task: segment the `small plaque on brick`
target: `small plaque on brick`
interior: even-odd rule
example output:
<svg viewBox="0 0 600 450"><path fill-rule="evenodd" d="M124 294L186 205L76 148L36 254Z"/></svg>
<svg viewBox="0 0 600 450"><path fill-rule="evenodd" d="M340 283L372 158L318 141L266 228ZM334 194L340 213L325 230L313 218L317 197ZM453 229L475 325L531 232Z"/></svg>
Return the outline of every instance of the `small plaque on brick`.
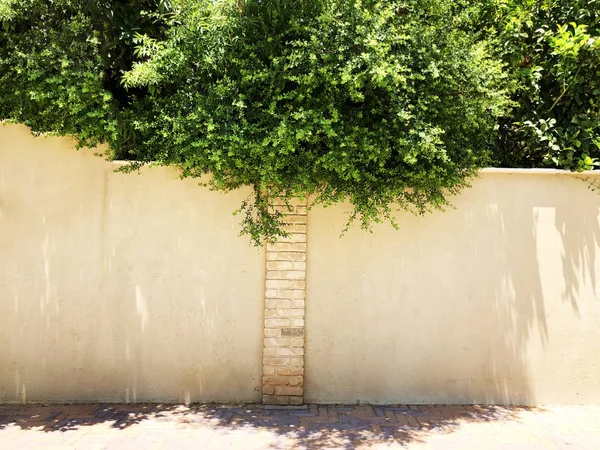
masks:
<svg viewBox="0 0 600 450"><path fill-rule="evenodd" d="M301 328L282 328L281 330L281 334L282 336L293 337L300 337L304 335L304 330Z"/></svg>

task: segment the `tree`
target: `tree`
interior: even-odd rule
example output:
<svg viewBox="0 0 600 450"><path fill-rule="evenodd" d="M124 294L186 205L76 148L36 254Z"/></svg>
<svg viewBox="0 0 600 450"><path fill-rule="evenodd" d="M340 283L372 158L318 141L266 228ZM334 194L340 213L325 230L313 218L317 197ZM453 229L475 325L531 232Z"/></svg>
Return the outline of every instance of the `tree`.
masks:
<svg viewBox="0 0 600 450"><path fill-rule="evenodd" d="M600 154L600 3L596 0L494 0L488 26L498 37L497 51L507 64L507 72L511 74L516 88L513 97L517 107L500 122L500 134L494 164L511 167L557 167L575 171L589 170L599 165Z"/></svg>
<svg viewBox="0 0 600 450"><path fill-rule="evenodd" d="M109 21L87 2L26 0L4 17L0 43L0 118L23 121L37 130L76 135L83 146L107 141L114 155L138 161L131 168L150 162L176 166L183 176L197 177L211 172L213 188L228 190L251 184L256 196L242 205L244 230L256 242L280 234L280 217L268 208L268 198L311 195L317 203L329 204L347 199L354 205L350 220L358 219L366 229L374 221L391 220L395 205L420 214L447 205L447 197L468 184L469 177L490 161L490 151L497 141L497 121L509 113L509 80L493 47L493 37L476 22L479 6L467 1L435 0L378 1L374 0L180 0L169 4L132 1L124 17L152 17L146 28L134 29L135 21ZM122 87L113 81L120 76Z"/></svg>

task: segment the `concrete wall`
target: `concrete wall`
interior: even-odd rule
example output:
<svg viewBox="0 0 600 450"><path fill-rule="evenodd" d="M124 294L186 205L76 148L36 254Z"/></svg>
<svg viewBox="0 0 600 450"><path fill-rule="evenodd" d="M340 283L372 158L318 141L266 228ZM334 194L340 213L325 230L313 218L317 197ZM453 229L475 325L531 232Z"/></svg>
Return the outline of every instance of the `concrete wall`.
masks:
<svg viewBox="0 0 600 450"><path fill-rule="evenodd" d="M237 239L239 218L231 215L249 191L224 195L200 188L192 180L180 181L172 169L146 168L141 175L112 173L115 166L93 155L91 150L74 151L70 140L54 138L33 138L24 126L0 126L0 401L260 401L264 272L264 251L250 247L247 239Z"/></svg>
<svg viewBox="0 0 600 450"><path fill-rule="evenodd" d="M231 215L250 191L220 194L198 187L193 180L179 180L170 168L147 168L141 175L113 173L115 167L87 150L75 151L69 139L33 138L24 126L0 126L0 402L43 401L222 401L261 401L261 397L278 402L475 403L600 403L600 195L589 190L582 176L549 171L486 171L453 202L457 208L423 217L398 213L399 232L386 225L374 227L372 235L354 227L341 239L347 205L309 210L299 203L288 221L294 234L266 250L251 248L248 238L239 238L239 218Z"/></svg>
<svg viewBox="0 0 600 450"><path fill-rule="evenodd" d="M372 235L354 227L344 238L338 238L345 221L344 206L309 211L308 229L305 400L321 402L365 402L388 403L426 402L449 403L600 403L600 195L590 191L580 177L549 172L543 175L530 171L492 171L483 172L470 188L453 201L457 209L420 218L402 213L398 215L399 232L388 226L376 226Z"/></svg>

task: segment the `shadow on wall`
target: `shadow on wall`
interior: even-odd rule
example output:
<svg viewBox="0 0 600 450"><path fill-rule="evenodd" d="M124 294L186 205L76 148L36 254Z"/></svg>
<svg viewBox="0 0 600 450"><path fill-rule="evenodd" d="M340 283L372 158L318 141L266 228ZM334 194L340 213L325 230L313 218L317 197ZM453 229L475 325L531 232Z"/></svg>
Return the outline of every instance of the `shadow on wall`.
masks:
<svg viewBox="0 0 600 450"><path fill-rule="evenodd" d="M94 156L91 150L74 151L72 142L65 139L32 137L24 126L0 126L0 361L0 402L73 401L248 401L260 399L262 337L263 253L239 238L238 219L231 215L245 196L240 192L224 195L199 188L193 180L180 181L171 169L149 168L140 175L113 173L114 165Z"/></svg>
<svg viewBox="0 0 600 450"><path fill-rule="evenodd" d="M454 200L456 209L420 218L401 213L399 232L378 226L371 236L352 231L347 236L337 240L342 223L340 209L313 210L309 232L307 327L307 398L311 401L341 401L463 403L586 403L600 400L596 379L600 373L593 360L600 351L596 261L600 237L600 196L588 190L580 178L565 176L484 173L472 187Z"/></svg>
<svg viewBox="0 0 600 450"><path fill-rule="evenodd" d="M562 256L563 275L565 280L565 290L563 294L563 298L570 301L574 311L579 313L578 304L583 284L590 284L595 298L597 298L597 285L599 278L596 268L597 251L600 245L600 219L599 215L600 205L600 192L580 190L580 196L569 198L561 197L561 202L556 208L556 218L555 223L556 229L561 235L563 247ZM590 189L590 177L573 178L571 182L577 183L581 182ZM573 204L581 205L575 215L571 209ZM560 191L554 193L560 196Z"/></svg>
<svg viewBox="0 0 600 450"><path fill-rule="evenodd" d="M481 380L470 380L470 387L478 386L469 392L469 400L482 399L491 403L533 403L547 399L553 389L558 391L552 400L559 401L564 392L571 402L576 400L562 385L566 378L560 377L566 365L576 372L583 361L570 361L566 353L576 351L558 340L572 340L570 325L577 332L581 324L577 320L569 321L565 329L564 317L579 318L579 301L596 303L595 249L600 243L598 216L600 209L600 196L586 191L581 179L565 176L547 178L543 176L504 176L489 177L485 176L474 188L485 191L486 201L472 202L477 206L466 214L464 241L459 248L468 248L471 257L464 259L457 255L456 261L464 262L457 269L464 273L464 278L455 273L457 282L475 286L475 290L464 289L463 294L469 303L480 302L473 314L457 326L464 326L463 343L468 345L470 323L484 318L487 326L479 331L487 335L488 352L482 351L469 365L474 374L483 366ZM592 289L581 290L579 285L588 278ZM459 215L470 199L465 198L460 204ZM577 199L570 197L569 192L580 194ZM564 359L551 360L561 354ZM452 290L452 282L445 287ZM458 302L457 309L465 307ZM446 330L452 337L452 328Z"/></svg>

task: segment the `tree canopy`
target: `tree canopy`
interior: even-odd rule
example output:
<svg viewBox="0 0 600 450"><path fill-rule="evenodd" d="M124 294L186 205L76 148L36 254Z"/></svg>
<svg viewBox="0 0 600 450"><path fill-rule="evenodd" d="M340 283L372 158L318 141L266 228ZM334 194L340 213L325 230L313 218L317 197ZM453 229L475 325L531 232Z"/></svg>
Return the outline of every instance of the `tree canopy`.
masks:
<svg viewBox="0 0 600 450"><path fill-rule="evenodd" d="M497 0L494 14L498 39L498 50L514 80L513 98L515 106L508 115L500 121L500 139L494 151L496 164L511 167L556 167L578 171L594 169L600 156L600 4L597 0Z"/></svg>
<svg viewBox="0 0 600 450"><path fill-rule="evenodd" d="M268 208L268 198L310 195L316 203L330 204L348 199L354 207L349 221L357 220L367 229L373 221L392 220L394 207L422 213L448 205L448 197L465 186L478 169L491 164L518 167L559 167L575 170L593 169L600 154L598 102L600 98L600 30L597 0L378 0L43 0L0 0L0 120L22 121L35 131L75 136L81 146L108 143L111 157L131 160L130 170L150 162L175 166L185 178L211 173L213 188L228 190L247 185L254 187L254 197L242 205L244 230L256 242L280 235L280 216Z"/></svg>

